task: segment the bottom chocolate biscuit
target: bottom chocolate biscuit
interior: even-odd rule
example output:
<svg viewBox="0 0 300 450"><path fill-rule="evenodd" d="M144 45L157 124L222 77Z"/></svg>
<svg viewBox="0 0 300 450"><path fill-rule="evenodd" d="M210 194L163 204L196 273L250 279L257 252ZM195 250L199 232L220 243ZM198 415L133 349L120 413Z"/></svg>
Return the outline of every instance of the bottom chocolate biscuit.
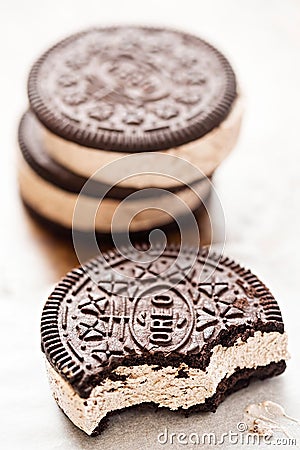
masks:
<svg viewBox="0 0 300 450"><path fill-rule="evenodd" d="M219 404L228 396L236 391L248 387L251 381L260 380L279 375L286 369L286 362L283 360L277 363L272 363L266 366L261 366L254 369L247 369L237 370L233 375L228 378L224 378L220 384L219 384L215 394L203 403L186 409L179 409L176 411L183 413L187 417L194 413L203 412L215 412ZM109 413L103 418L92 433L92 436L96 436L106 429L109 423L109 418L115 414L123 411L129 408L125 408L122 410L116 410ZM154 403L143 403L132 407L143 408L149 407L157 411L158 405Z"/></svg>
<svg viewBox="0 0 300 450"><path fill-rule="evenodd" d="M228 258L201 250L193 260L191 248L183 249L168 247L160 254L159 248L152 248L148 253L130 250L114 251L71 272L57 285L44 307L41 325L42 347L45 354L50 385L55 399L67 416L81 429L90 435L102 430L111 414L129 407L151 404L188 413L195 411L215 411L219 403L231 392L246 386L252 378L262 378L277 375L284 371L287 357L287 338L278 305L271 293L252 273Z"/></svg>
<svg viewBox="0 0 300 450"><path fill-rule="evenodd" d="M181 232L189 233L190 227L191 229L190 215L186 216L180 216L173 220L163 225L157 225L149 229L132 232L129 232L130 241L136 243L147 241L149 237L149 233L154 229L158 229L172 237L172 241L175 242L179 231L178 226L178 221L180 222ZM58 237L72 241L72 228L67 227L51 220L40 214L26 202L26 200L21 196L22 203L30 217L48 231L57 237ZM200 204L196 210L190 211L199 227L202 242L206 243L210 242L210 235L211 231L207 225L208 214L203 204ZM94 230L99 244L100 245L110 246L114 244L111 233ZM77 240L79 238L88 245L90 233L86 231L76 231ZM122 239L122 232L120 233L114 233L114 237L117 234Z"/></svg>

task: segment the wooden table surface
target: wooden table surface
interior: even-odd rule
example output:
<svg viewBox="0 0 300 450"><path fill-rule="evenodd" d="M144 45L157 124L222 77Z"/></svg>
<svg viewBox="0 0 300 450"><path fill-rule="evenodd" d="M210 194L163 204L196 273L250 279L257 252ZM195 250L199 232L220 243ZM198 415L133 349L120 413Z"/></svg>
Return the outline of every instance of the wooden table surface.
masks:
<svg viewBox="0 0 300 450"><path fill-rule="evenodd" d="M0 286L1 300L1 376L0 447L6 449L88 449L93 448L154 449L163 447L157 441L157 435L167 427L169 431L200 432L235 430L247 403L272 399L281 404L291 416L300 416L299 373L299 300L300 160L300 88L300 3L296 0L257 0L167 1L76 1L43 2L10 0L2 2L0 14L1 77L0 88L1 112L0 151L1 165L1 282ZM278 378L261 382L233 395L220 406L216 414L195 415L188 419L163 411L157 413L133 411L116 416L102 436L91 440L73 426L58 409L50 396L39 341L39 323L42 306L54 283L77 263L72 245L46 232L28 217L19 199L16 177L16 127L21 114L27 108L26 79L31 64L44 49L65 35L88 26L120 22L164 24L181 28L202 35L222 49L232 61L238 75L245 100L245 113L242 131L237 147L216 174L215 185L223 207L226 220L226 252L251 268L271 289L280 303L290 340L291 359L285 374ZM176 443L169 448L182 448ZM222 448L236 448L226 444Z"/></svg>

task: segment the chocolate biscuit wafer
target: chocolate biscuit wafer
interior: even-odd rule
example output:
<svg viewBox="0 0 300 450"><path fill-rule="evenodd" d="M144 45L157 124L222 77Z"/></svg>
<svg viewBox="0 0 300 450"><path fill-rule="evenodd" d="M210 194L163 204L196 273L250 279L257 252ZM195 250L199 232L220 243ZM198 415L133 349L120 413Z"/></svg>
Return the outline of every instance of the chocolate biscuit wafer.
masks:
<svg viewBox="0 0 300 450"><path fill-rule="evenodd" d="M191 162L206 175L210 175L233 147L239 131L241 116L241 103L234 72L229 62L215 47L198 37L174 30L155 28L121 26L88 30L71 36L51 48L35 63L29 76L28 91L30 106L43 126L43 140L48 153L62 165L74 172L89 178L100 167L119 158L121 154L161 151L181 157ZM152 159L149 167L155 167L155 154Z"/></svg>

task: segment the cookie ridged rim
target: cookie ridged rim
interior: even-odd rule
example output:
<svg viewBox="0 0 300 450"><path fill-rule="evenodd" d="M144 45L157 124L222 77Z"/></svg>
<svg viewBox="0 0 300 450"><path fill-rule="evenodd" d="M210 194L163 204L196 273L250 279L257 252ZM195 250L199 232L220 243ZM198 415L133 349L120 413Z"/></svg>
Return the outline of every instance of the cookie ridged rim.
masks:
<svg viewBox="0 0 300 450"><path fill-rule="evenodd" d="M82 146L102 150L110 150L120 152L136 152L165 150L182 145L200 138L220 125L222 121L226 118L237 95L236 77L232 68L226 57L212 45L199 37L174 29L154 27L121 26L93 28L72 35L59 42L44 53L34 64L28 77L28 96L31 107L39 119L50 131L66 140L72 141ZM70 122L65 122L50 109L38 93L39 69L50 54L58 49L91 32L117 30L121 28L133 28L150 31L169 31L191 39L198 41L216 55L223 68L223 73L226 79L225 93L215 106L213 110L194 119L191 124L174 130L159 130L151 133L144 133L138 136L122 136L116 131L98 130L97 132L79 128Z"/></svg>
<svg viewBox="0 0 300 450"><path fill-rule="evenodd" d="M109 250L104 256L104 261L97 257L92 259L81 267L74 269L70 272L58 283L49 297L43 309L41 321L41 339L42 349L45 354L48 361L63 378L71 384L79 393L82 397L86 396L86 389L80 387L83 383L86 374L84 370L80 365L81 360L76 361L74 355L62 341L58 324L58 320L60 312L60 306L64 299L71 289L73 290L78 282L88 275L87 271L96 267L100 263L118 262L116 260L121 257L117 250ZM284 328L280 307L268 288L250 270L243 267L238 263L226 256L221 255L215 252L209 255L209 248L203 248L198 251L197 259L199 262L201 258L207 258L218 265L225 266L241 277L250 285L258 295L260 304L264 300L263 310L266 317L262 322L264 324L279 324L277 331L283 334ZM179 246L175 245L169 245L166 249L166 253L178 254ZM192 248L186 247L180 250L184 256L189 254ZM140 250L147 250L147 245L135 246ZM271 329L266 328L266 332L275 330Z"/></svg>

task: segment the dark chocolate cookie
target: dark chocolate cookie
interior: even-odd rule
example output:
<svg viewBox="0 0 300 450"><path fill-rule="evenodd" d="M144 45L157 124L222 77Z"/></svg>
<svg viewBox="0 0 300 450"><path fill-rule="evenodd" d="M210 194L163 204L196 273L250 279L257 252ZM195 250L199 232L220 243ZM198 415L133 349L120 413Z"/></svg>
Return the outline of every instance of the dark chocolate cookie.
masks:
<svg viewBox="0 0 300 450"><path fill-rule="evenodd" d="M161 255L155 247L150 251L151 261L132 250L113 251L71 272L58 284L45 305L41 321L42 347L48 361L50 374L59 390L54 389L54 395L62 409L66 409L66 396L70 392L82 404L83 412L88 418L84 423L71 410L67 415L90 435L108 412L106 402L109 396L116 402L113 411L139 403L150 402L173 409L194 410L214 410L228 393L245 385L254 377L262 378L280 373L284 370L287 356L284 326L278 305L271 293L259 279L248 270L226 257L200 250L195 260L192 256L194 252L188 248L167 247ZM165 386L165 394L161 392L161 386Z"/></svg>
<svg viewBox="0 0 300 450"><path fill-rule="evenodd" d="M31 168L43 179L65 191L76 194L80 193L88 179L73 172L67 169L50 157L46 150L43 142L41 125L38 120L32 112L28 111L23 116L20 122L18 133L18 142L22 155ZM147 190L144 191L137 189L117 185L111 186L105 183L91 179L85 188L84 195L96 198L101 198L104 196L111 199L122 200L138 191L140 199L148 197L154 194ZM209 185L211 177L204 177L200 180L194 180L189 185L190 189L196 187L201 183ZM182 183L177 186L166 187L165 190L176 194L188 187ZM163 195L164 191L156 191L155 193L158 197Z"/></svg>
<svg viewBox="0 0 300 450"><path fill-rule="evenodd" d="M167 149L198 139L220 124L228 114L236 95L236 82L234 73L227 59L211 45L199 38L182 32L167 29L125 26L93 29L70 36L50 49L35 63L29 76L28 93L31 107L42 123L54 133L66 139L89 147L128 152Z"/></svg>

